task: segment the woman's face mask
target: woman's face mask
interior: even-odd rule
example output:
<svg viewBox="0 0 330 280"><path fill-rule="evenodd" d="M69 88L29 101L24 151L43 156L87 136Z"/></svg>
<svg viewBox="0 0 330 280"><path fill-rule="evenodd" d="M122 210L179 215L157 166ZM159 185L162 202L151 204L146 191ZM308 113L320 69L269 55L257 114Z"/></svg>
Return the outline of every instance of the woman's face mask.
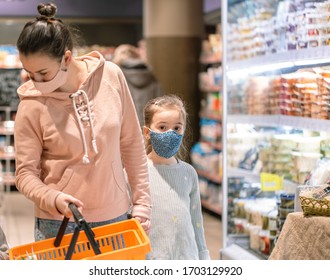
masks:
<svg viewBox="0 0 330 280"><path fill-rule="evenodd" d="M68 76L68 72L64 64L65 63L64 56L63 56L59 70L53 79L50 80L45 82L38 82L34 80L32 80L36 89L43 93L49 93L53 92L57 89L65 84L67 80Z"/></svg>
<svg viewBox="0 0 330 280"><path fill-rule="evenodd" d="M183 134L179 134L173 130L169 130L165 132L156 132L150 129L149 128L150 134L150 138L152 146L157 155L168 159L175 155L179 150L180 146L182 142Z"/></svg>

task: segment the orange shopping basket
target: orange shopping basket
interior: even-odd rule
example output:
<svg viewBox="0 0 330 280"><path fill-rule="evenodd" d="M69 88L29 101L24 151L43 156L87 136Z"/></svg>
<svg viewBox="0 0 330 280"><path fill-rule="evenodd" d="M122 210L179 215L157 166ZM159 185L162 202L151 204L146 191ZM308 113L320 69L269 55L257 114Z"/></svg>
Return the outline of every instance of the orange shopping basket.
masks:
<svg viewBox="0 0 330 280"><path fill-rule="evenodd" d="M145 259L146 255L151 249L149 240L145 232L140 224L137 220L133 219L97 227L91 229L83 217L74 204L70 203L69 206L73 214L74 219L77 225L73 233L68 234L64 234L69 218L64 218L58 233L56 237L19 246L13 247L9 250L9 259L16 260L26 259L33 255L37 260L79 260L83 259L90 260L141 260Z"/></svg>

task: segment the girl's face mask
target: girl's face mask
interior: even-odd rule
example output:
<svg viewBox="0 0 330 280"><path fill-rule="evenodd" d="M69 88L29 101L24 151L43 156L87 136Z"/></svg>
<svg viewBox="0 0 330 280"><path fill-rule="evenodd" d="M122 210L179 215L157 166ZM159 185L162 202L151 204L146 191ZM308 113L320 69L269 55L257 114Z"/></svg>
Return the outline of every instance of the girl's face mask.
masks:
<svg viewBox="0 0 330 280"><path fill-rule="evenodd" d="M168 159L175 155L179 150L180 146L182 142L183 134L179 134L173 130L169 130L165 132L156 132L150 129L149 128L150 134L150 138L152 146L157 155Z"/></svg>
<svg viewBox="0 0 330 280"><path fill-rule="evenodd" d="M43 82L39 82L32 80L36 89L43 93L49 93L53 92L57 89L65 84L67 80L68 76L68 72L64 64L64 56L63 56L59 70L53 79L49 81Z"/></svg>

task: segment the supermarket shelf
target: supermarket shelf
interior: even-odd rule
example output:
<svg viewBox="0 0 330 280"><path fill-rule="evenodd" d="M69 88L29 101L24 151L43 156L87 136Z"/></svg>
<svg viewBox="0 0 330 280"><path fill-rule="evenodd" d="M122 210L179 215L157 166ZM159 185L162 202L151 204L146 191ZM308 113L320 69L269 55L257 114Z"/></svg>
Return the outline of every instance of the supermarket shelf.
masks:
<svg viewBox="0 0 330 280"><path fill-rule="evenodd" d="M228 0L228 4L229 6L238 4L244 2L244 0Z"/></svg>
<svg viewBox="0 0 330 280"><path fill-rule="evenodd" d="M227 175L228 173L228 177L244 177L247 181L252 182L260 182L260 174L253 173L252 171L236 168L228 168ZM300 184L287 180L283 180L283 190L286 192L291 193L295 193L296 191L296 187Z"/></svg>
<svg viewBox="0 0 330 280"><path fill-rule="evenodd" d="M200 59L200 63L204 65L216 64L220 64L223 62L215 55L210 55L207 57L203 57L205 58Z"/></svg>
<svg viewBox="0 0 330 280"><path fill-rule="evenodd" d="M250 259L259 260L265 260L269 257L268 256L258 251L254 250L250 248L250 239L248 235L234 234L229 234L229 246L220 251L221 253L222 259L235 260L252 260Z"/></svg>
<svg viewBox="0 0 330 280"><path fill-rule="evenodd" d="M272 127L281 126L287 126L296 128L301 129L306 129L314 131L319 131L330 132L330 120L318 119L309 118L305 117L301 117L281 115L228 115L228 123L242 123L253 124L261 126L274 126Z"/></svg>
<svg viewBox="0 0 330 280"><path fill-rule="evenodd" d="M14 160L15 158L15 154L13 153L4 153L0 152L0 160Z"/></svg>
<svg viewBox="0 0 330 280"><path fill-rule="evenodd" d="M204 86L200 87L200 91L207 93L210 92L218 92L222 90L222 86L217 86L213 85L215 86L202 87Z"/></svg>
<svg viewBox="0 0 330 280"><path fill-rule="evenodd" d="M228 62L228 72L245 70L249 68L254 68L258 67L266 69L268 65L279 66L276 68L285 68L285 64L288 67L313 65L328 64L330 63L329 57L330 55L330 46L321 46L316 48L310 48L295 50L288 51L286 52L267 55L267 59L263 56L254 57L250 59Z"/></svg>
<svg viewBox="0 0 330 280"><path fill-rule="evenodd" d="M259 260L261 259L239 246L235 244L232 244L227 247L221 249L220 252L220 259L223 260Z"/></svg>
<svg viewBox="0 0 330 280"><path fill-rule="evenodd" d="M15 130L11 129L0 127L0 134L3 135L14 135L14 131Z"/></svg>
<svg viewBox="0 0 330 280"><path fill-rule="evenodd" d="M9 173L4 173L3 176L3 183L7 185L15 185L15 175L12 173L7 172Z"/></svg>
<svg viewBox="0 0 330 280"><path fill-rule="evenodd" d="M223 260L265 260L268 259L264 256L253 251L254 250L247 249L239 245L234 243L220 250L220 259Z"/></svg>
<svg viewBox="0 0 330 280"><path fill-rule="evenodd" d="M236 168L228 168L227 173L229 178L230 177L244 177L247 181L254 182L259 182L260 180L260 174L253 173L252 171Z"/></svg>
<svg viewBox="0 0 330 280"><path fill-rule="evenodd" d="M210 146L211 147L217 150L221 151L222 149L222 143L215 143L207 141L202 139L200 142Z"/></svg>
<svg viewBox="0 0 330 280"><path fill-rule="evenodd" d="M215 183L222 184L222 179L219 175L213 174L210 173L210 172L198 169L196 169L197 172L199 176L203 177L209 180L214 182Z"/></svg>
<svg viewBox="0 0 330 280"><path fill-rule="evenodd" d="M213 120L215 120L220 122L221 121L221 117L219 113L206 112L202 112L201 114L200 112L200 118L208 119Z"/></svg>
<svg viewBox="0 0 330 280"><path fill-rule="evenodd" d="M217 215L221 216L222 212L222 210L219 204L213 203L205 199L201 199L201 201L202 207L216 214Z"/></svg>

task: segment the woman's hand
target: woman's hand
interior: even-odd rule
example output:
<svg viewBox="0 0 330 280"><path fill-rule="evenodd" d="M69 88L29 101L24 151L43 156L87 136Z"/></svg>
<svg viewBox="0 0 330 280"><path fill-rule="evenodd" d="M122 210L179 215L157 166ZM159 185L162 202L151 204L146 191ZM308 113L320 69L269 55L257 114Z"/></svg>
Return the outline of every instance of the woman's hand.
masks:
<svg viewBox="0 0 330 280"><path fill-rule="evenodd" d="M134 217L135 219L139 221L142 227L145 231L148 235L149 233L149 232L151 225L150 219L145 218L141 217L136 217L138 216Z"/></svg>
<svg viewBox="0 0 330 280"><path fill-rule="evenodd" d="M76 205L80 213L81 212L82 212L83 203L79 200L70 195L69 195L62 193L58 195L55 200L55 206L58 211L62 214L68 218L69 218L73 215L72 212L68 206L70 202Z"/></svg>

